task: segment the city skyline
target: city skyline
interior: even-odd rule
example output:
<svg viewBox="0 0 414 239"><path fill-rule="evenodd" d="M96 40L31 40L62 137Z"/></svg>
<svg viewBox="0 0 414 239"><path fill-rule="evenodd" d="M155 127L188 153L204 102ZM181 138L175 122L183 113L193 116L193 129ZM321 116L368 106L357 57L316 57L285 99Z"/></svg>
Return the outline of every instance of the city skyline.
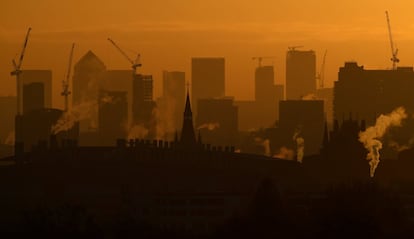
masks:
<svg viewBox="0 0 414 239"><path fill-rule="evenodd" d="M85 4L82 10L76 8L75 4L58 5L52 4L48 5L48 11L43 7L49 2L44 0L35 6L28 2L19 7L26 15L17 21L4 21L0 28L0 39L4 53L0 58L0 75L4 83L0 95L15 95L15 80L8 75L12 68L10 62L20 50L25 32L30 25L33 30L22 69L49 69L53 71L53 107L63 108L63 99L60 95L61 81L64 77L71 43L76 41L74 63L89 50L94 51L106 64L108 69L129 69L129 64L105 39L112 36L129 54L133 55L132 50L141 53L143 66L140 72L154 75L154 96L160 96L162 87L162 70L183 71L191 78L191 57L224 57L226 61L226 95L234 96L238 99L254 99L254 70L258 63L250 57L259 56L276 55L276 60L264 60L263 65L275 64L275 83L280 84L285 82L285 60L287 48L293 45L304 45L303 50L315 50L317 59L317 72L319 71L323 52L328 49L326 68L326 87L332 87L337 78L338 69L345 61L354 60L368 68L391 68L389 41L384 11L389 9L395 42L400 51L401 66L412 65L414 57L410 56L414 50L410 43L413 37L410 31L412 26L406 23L413 18L407 9L407 3L397 2L390 5L383 1L363 1L357 5L346 3L340 6L322 1L318 5L300 1L296 7L285 3L262 2L257 4L237 3L229 0L222 3L205 3L197 7L191 2L164 2L166 8L170 7L171 12L165 10L160 3L142 3L140 14L133 15L124 5L128 5L128 1L121 2L118 9L104 1L100 10L93 14L95 19L87 16L86 11L94 7L90 2ZM10 14L6 10L16 7L6 0L1 17L6 19ZM47 21L38 15L52 14L56 21ZM228 16L222 12L233 8L237 9L233 16ZM217 10L213 13L208 14L204 10L213 10ZM174 39L167 37L171 34L178 36ZM77 18L70 16L76 12ZM118 16L120 11L126 14Z"/></svg>

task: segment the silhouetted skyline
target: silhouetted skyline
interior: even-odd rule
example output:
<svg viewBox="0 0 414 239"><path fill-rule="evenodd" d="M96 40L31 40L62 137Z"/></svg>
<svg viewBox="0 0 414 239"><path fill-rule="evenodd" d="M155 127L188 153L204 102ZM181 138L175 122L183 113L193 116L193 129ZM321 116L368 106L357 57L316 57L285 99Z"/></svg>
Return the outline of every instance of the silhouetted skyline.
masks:
<svg viewBox="0 0 414 239"><path fill-rule="evenodd" d="M62 108L63 100L60 96L60 82L66 72L67 60L72 42L77 42L73 61L77 61L90 48L106 62L108 69L129 69L129 65L121 55L105 40L112 36L129 53L140 52L144 63L142 70L154 75L154 96L161 95L163 70L179 70L190 74L190 58L196 56L224 56L226 60L226 94L235 96L237 100L253 99L254 93L251 80L254 76L255 62L251 61L251 56L270 55L278 56L273 60L263 61L270 64L274 61L277 84L284 83L285 75L284 55L288 46L304 45L306 49L314 49L317 54L317 68L319 69L324 50L329 49L326 67L326 85L331 87L337 75L337 69L344 61L355 60L368 67L383 68L391 67L388 35L384 11L389 9L395 42L398 47L401 61L400 65L410 65L414 62L411 30L407 24L413 18L406 1L386 2L369 0L361 1L357 4L349 2L338 5L325 0L317 4L302 0L295 4L265 1L258 3L242 3L232 0L224 2L216 1L201 4L188 1L153 3L149 2L137 3L128 1L114 2L104 1L99 3L99 8L92 2L82 3L49 4L47 0L42 0L38 5L26 0L18 3L7 0L2 3L0 18L2 24L0 32L2 41L0 48L3 53L0 59L0 77L5 83L0 90L0 95L14 95L14 80L9 76L10 62L19 52L24 34L29 26L33 27L32 40L29 44L24 65L25 69L52 69L54 78L53 91L54 107ZM20 18L10 21L13 10L18 8L22 14ZM141 9L144 13L137 14L130 9ZM48 21L50 13L55 21Z"/></svg>

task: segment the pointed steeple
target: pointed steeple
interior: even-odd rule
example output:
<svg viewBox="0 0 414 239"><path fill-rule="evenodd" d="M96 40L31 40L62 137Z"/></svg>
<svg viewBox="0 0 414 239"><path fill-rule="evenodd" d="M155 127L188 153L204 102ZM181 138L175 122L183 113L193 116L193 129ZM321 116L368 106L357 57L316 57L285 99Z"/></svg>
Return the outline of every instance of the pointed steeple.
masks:
<svg viewBox="0 0 414 239"><path fill-rule="evenodd" d="M188 89L187 91L186 102L185 106L184 115L184 119L189 118L193 119L192 118L192 113L190 100L189 95Z"/></svg>
<svg viewBox="0 0 414 239"><path fill-rule="evenodd" d="M187 89L187 94L185 107L184 114L183 124L180 143L185 147L190 147L196 144L196 138L194 130L191 107L189 94L188 87Z"/></svg>

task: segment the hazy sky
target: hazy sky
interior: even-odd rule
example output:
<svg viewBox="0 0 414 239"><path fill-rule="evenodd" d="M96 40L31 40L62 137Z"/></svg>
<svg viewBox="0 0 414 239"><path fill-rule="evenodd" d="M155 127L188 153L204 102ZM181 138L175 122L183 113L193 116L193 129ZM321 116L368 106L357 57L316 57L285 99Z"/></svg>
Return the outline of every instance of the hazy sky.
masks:
<svg viewBox="0 0 414 239"><path fill-rule="evenodd" d="M401 65L414 65L414 2L406 0L362 0L358 1L306 0L257 0L253 1L241 0L153 0L149 1L129 0L102 0L98 1L76 0L67 1L45 0L2 0L0 4L0 78L1 82L0 95L15 95L15 80L8 75L11 70L11 59L20 53L25 34L29 25L33 28L22 69L53 69L54 99L56 107L62 107L62 100L60 96L61 82L66 70L70 46L73 41L78 45L75 51L75 62L91 48L105 63L108 69L128 69L129 65L106 39L111 37L132 56L137 52L141 53L143 66L141 72L154 75L155 95L161 95L161 70L184 70L190 80L190 60L192 56L222 56L226 58L226 94L241 99L252 99L254 70L257 63L252 60L252 56L276 56L275 60L264 61L265 65L274 63L276 71L276 83L283 83L286 51L288 46L302 45L307 49L315 49L318 59L317 66L319 70L323 53L327 48L326 85L330 86L337 78L337 70L345 61L354 60L370 68L386 68L391 66L389 42L385 14L385 10L389 10L395 41L400 53Z"/></svg>

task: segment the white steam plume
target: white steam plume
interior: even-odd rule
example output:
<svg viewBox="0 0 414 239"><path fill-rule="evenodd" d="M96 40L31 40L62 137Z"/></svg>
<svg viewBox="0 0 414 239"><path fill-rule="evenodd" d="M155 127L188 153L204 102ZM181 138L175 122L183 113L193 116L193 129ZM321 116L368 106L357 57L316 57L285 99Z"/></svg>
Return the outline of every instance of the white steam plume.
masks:
<svg viewBox="0 0 414 239"><path fill-rule="evenodd" d="M97 106L97 102L95 101L86 101L88 102L83 102L77 105L73 106L71 110L63 114L52 128L52 132L53 134L57 134L63 131L65 131L69 130L78 122L85 119L91 118L95 113Z"/></svg>
<svg viewBox="0 0 414 239"><path fill-rule="evenodd" d="M288 148L284 146L280 148L278 153L274 155L273 155L272 159L273 158L288 160L294 160L294 156L295 152L291 149Z"/></svg>
<svg viewBox="0 0 414 239"><path fill-rule="evenodd" d="M316 95L311 93L312 94L308 94L301 97L301 100L317 100L317 96Z"/></svg>
<svg viewBox="0 0 414 239"><path fill-rule="evenodd" d="M209 129L207 130L212 131L220 127L220 124L216 122L217 123L205 123L201 125L197 128L197 130L204 129Z"/></svg>
<svg viewBox="0 0 414 239"><path fill-rule="evenodd" d="M128 133L128 139L143 139L147 137L149 132L149 130L142 125L138 124L139 125L135 125L129 128Z"/></svg>
<svg viewBox="0 0 414 239"><path fill-rule="evenodd" d="M259 145L263 146L264 150L264 155L271 157L269 156L271 156L270 143L269 139L263 139L259 137L255 137L257 138L254 138L254 141Z"/></svg>
<svg viewBox="0 0 414 239"><path fill-rule="evenodd" d="M293 134L293 139L295 142L297 150L296 155L297 153L297 161L301 163L303 163L302 162L304 155L305 140L304 139L301 135L301 127L298 127L295 131L294 136Z"/></svg>
<svg viewBox="0 0 414 239"><path fill-rule="evenodd" d="M382 142L380 141L389 128L392 127L400 126L403 119L407 118L407 115L403 107L399 107L393 111L389 114L385 115L381 114L376 120L376 124L368 128L364 131L359 133L359 140L364 146L368 151L367 157L365 158L369 161L370 169L370 176L374 177L376 169L380 161L380 152L379 152L382 147Z"/></svg>
<svg viewBox="0 0 414 239"><path fill-rule="evenodd" d="M172 138L168 138L173 132L177 130L176 127L176 121L177 121L175 113L176 107L176 99L173 97L163 97L163 100L159 101L154 109L153 109L151 117L152 126L155 130L156 136L157 139L168 140L172 140Z"/></svg>
<svg viewBox="0 0 414 239"><path fill-rule="evenodd" d="M13 146L15 143L15 133L14 131L10 131L8 135L4 142L5 145L8 145Z"/></svg>

